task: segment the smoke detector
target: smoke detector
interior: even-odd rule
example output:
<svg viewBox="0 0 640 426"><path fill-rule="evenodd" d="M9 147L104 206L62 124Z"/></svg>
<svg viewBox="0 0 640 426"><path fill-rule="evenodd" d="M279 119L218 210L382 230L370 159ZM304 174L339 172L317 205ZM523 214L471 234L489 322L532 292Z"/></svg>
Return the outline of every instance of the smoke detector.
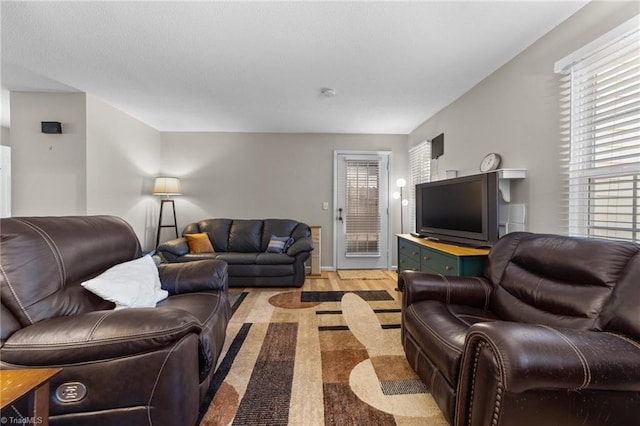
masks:
<svg viewBox="0 0 640 426"><path fill-rule="evenodd" d="M325 88L320 89L320 93L323 97L327 97L330 98L335 96L336 95L336 91L334 89L325 87Z"/></svg>

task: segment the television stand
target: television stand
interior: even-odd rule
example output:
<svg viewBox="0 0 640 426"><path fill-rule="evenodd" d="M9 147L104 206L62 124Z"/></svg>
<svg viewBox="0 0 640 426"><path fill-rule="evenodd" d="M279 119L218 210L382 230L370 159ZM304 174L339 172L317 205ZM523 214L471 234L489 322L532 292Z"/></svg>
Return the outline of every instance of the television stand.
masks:
<svg viewBox="0 0 640 426"><path fill-rule="evenodd" d="M486 259L489 252L489 248L473 248L427 240L408 234L397 234L398 250L398 273L407 270L419 271L437 274L464 276L482 276Z"/></svg>

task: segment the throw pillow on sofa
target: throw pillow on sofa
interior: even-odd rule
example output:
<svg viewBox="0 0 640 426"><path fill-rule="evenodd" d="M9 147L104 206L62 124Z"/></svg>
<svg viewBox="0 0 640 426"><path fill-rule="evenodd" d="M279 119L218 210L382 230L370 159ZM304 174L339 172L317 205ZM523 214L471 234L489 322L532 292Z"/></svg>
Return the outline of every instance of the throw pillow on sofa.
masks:
<svg viewBox="0 0 640 426"><path fill-rule="evenodd" d="M283 237L271 236L266 252L269 253L284 253L293 242L293 238L289 237Z"/></svg>
<svg viewBox="0 0 640 426"><path fill-rule="evenodd" d="M185 234L184 236L187 241L189 248L189 253L215 253L214 249L210 241L207 233L196 233L192 234Z"/></svg>
<svg viewBox="0 0 640 426"><path fill-rule="evenodd" d="M158 302L168 297L168 291L162 290L158 270L152 257L147 255L140 258L113 266L101 274L91 279L81 283L82 287L106 300L116 303L116 309L143 307L155 307Z"/></svg>

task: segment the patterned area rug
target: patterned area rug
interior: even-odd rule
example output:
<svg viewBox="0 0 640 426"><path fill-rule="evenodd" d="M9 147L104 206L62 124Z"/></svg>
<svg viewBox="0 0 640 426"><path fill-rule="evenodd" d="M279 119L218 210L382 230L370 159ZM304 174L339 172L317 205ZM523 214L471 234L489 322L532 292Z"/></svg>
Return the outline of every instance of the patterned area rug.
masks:
<svg viewBox="0 0 640 426"><path fill-rule="evenodd" d="M389 279L390 277L384 271L378 270L339 270L338 273L339 278L343 280L376 280Z"/></svg>
<svg viewBox="0 0 640 426"><path fill-rule="evenodd" d="M227 339L214 381L202 407L200 425L422 425L443 426L447 424L428 391L407 363L400 342L400 294L393 290L397 283L390 275L373 283L339 280L336 273L330 273L329 280L308 278L302 289L232 289L235 311L227 330Z"/></svg>

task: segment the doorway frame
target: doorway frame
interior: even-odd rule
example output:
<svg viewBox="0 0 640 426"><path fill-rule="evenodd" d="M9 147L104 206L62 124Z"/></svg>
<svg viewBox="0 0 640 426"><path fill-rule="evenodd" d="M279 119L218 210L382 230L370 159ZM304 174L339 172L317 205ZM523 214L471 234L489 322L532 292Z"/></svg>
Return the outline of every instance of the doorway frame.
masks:
<svg viewBox="0 0 640 426"><path fill-rule="evenodd" d="M338 203L338 155L372 155L387 156L387 161L388 167L387 172L388 176L387 201L387 229L382 231L387 233L386 262L386 270L391 270L391 266L392 261L391 257L393 252L392 247L393 236L392 233L392 223L393 219L391 205L391 176L393 176L392 169L393 152L390 150L380 151L382 150L334 150L333 167L333 205L332 218L333 240L333 267L334 271L338 271L338 264L337 239L338 230L336 224L336 210Z"/></svg>

